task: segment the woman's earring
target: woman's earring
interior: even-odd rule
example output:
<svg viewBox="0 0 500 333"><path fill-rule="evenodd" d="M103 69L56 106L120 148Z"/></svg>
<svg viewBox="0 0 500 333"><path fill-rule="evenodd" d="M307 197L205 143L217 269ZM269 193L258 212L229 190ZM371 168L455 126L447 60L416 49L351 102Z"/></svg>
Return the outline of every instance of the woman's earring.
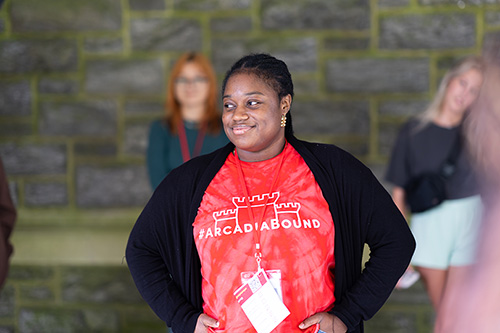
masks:
<svg viewBox="0 0 500 333"><path fill-rule="evenodd" d="M287 119L285 114L282 114L281 119L281 126L282 128L286 126L286 119Z"/></svg>

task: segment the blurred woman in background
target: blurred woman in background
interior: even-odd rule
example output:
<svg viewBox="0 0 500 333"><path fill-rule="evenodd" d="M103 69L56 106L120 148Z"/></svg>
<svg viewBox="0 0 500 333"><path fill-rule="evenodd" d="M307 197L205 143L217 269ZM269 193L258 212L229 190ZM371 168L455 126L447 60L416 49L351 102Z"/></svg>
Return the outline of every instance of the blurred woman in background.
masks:
<svg viewBox="0 0 500 333"><path fill-rule="evenodd" d="M154 121L150 128L147 152L147 164L149 177L152 188L155 189L162 180L171 170L192 158L199 155L208 153L228 143L227 139L222 128L217 103L217 88L216 77L212 66L204 55L196 53L186 53L180 57L172 69L168 84L166 107L166 113L163 119Z"/></svg>
<svg viewBox="0 0 500 333"><path fill-rule="evenodd" d="M487 64L488 69L485 73L484 83L481 94L470 115L466 120L464 124L468 144L476 167L480 176L481 192L485 208L481 226L480 240L478 247L475 264L471 266L466 277L462 283L454 286L443 300L440 312L436 322L435 333L441 333L451 332L458 333L473 332L490 333L500 332L500 319L498 315L500 308L500 286L498 282L500 275L500 248L498 244L498 238L500 234L500 183L500 151L497 146L500 141L500 97L498 93L500 86L500 67L497 60L493 59Z"/></svg>
<svg viewBox="0 0 500 333"><path fill-rule="evenodd" d="M467 267L473 263L481 208L481 202L475 174L471 166L469 156L464 146L460 143L462 139L461 125L471 105L476 101L482 85L484 65L482 59L477 57L467 57L446 73L432 102L422 114L406 123L401 130L397 139L386 176L387 180L394 184L392 195L395 202L403 214L407 216L408 186L413 180L426 173L441 174L444 163L449 161L453 150L457 151L453 173L445 180L446 198L440 205L427 210L413 213L411 219L411 228L417 242L417 247L411 263L420 274L434 308L438 311L442 299L448 289L462 279Z"/></svg>

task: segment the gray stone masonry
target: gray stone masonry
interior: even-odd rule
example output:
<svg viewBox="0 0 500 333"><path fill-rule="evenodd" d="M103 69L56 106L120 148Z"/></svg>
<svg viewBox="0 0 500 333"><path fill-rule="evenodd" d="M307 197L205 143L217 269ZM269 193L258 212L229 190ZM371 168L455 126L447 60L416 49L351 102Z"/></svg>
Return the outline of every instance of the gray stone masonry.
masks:
<svg viewBox="0 0 500 333"><path fill-rule="evenodd" d="M67 266L55 266L47 267L13 265L11 269L8 282L0 294L0 332L59 332L63 333L74 332L165 332L165 326L144 303L137 291L126 266L116 267L107 267L97 266L89 267Z"/></svg>
<svg viewBox="0 0 500 333"><path fill-rule="evenodd" d="M296 30L313 29L326 30L324 29L345 30L367 30L370 26L370 20L369 1L363 0L354 0L350 1L340 0L314 0L310 1L296 0L267 0L261 2L262 12L262 24L265 29L276 30L292 29Z"/></svg>
<svg viewBox="0 0 500 333"><path fill-rule="evenodd" d="M108 100L94 100L90 101L52 102L42 102L39 106L40 110L39 133L44 136L58 135L69 136L90 136L97 137L116 136L117 130L117 106L115 102Z"/></svg>
<svg viewBox="0 0 500 333"><path fill-rule="evenodd" d="M101 207L125 207L133 205L144 205L151 194L150 186L147 178L146 171L144 166L118 166L120 165L106 166L80 165L76 171L76 187L77 205L82 208Z"/></svg>
<svg viewBox="0 0 500 333"><path fill-rule="evenodd" d="M7 172L11 192L19 213L15 233L17 250L7 285L0 295L0 332L165 332L164 326L138 296L126 267L102 264L99 260L107 257L102 244L96 244L95 256L60 243L57 254L49 264L37 256L44 248L44 233L79 238L79 233L93 236L104 230L106 239L121 244L152 192L148 180L145 156L150 122L164 116L167 84L172 65L183 51L201 51L213 62L219 85L225 73L238 58L249 53L267 52L285 61L292 74L295 94L291 110L296 135L300 138L338 145L366 163L389 191L392 185L383 181L386 165L401 124L426 108L446 70L464 56L488 51L493 59L500 60L500 0L99 0L4 0L0 13L0 154ZM420 283L408 290L394 292L385 306L367 325L366 333L431 332L434 314ZM75 265L57 264L76 252ZM38 231L41 239L26 244Z"/></svg>
<svg viewBox="0 0 500 333"><path fill-rule="evenodd" d="M25 80L21 81L0 81L0 115L5 116L29 116L31 113L31 90L29 81Z"/></svg>
<svg viewBox="0 0 500 333"><path fill-rule="evenodd" d="M18 0L10 2L10 17L13 31L18 32L33 32L90 31L116 31L121 28L122 20L120 1L110 0L87 0L84 2L75 2L71 0L46 0L42 1L32 0Z"/></svg>
<svg viewBox="0 0 500 333"><path fill-rule="evenodd" d="M28 39L8 40L0 41L0 74L19 74L37 72L43 72L47 73L54 72L71 72L77 70L77 45L76 40L49 38L51 39L39 40Z"/></svg>
<svg viewBox="0 0 500 333"><path fill-rule="evenodd" d="M419 93L426 92L429 88L429 60L425 58L409 59L351 58L346 59L328 60L326 72L327 78L327 86L331 92L345 92L354 93L358 92L369 93Z"/></svg>
<svg viewBox="0 0 500 333"><path fill-rule="evenodd" d="M140 60L130 59L124 60L120 59L112 60L103 59L101 60L88 60L86 69L85 91L90 94L112 94L125 95L129 94L148 95L159 95L163 93L165 85L164 65L160 59L150 59Z"/></svg>
<svg viewBox="0 0 500 333"><path fill-rule="evenodd" d="M401 15L383 18L380 22L380 31L381 35L379 44L381 49L457 49L474 47L476 42L476 20L474 14L449 13L451 14L417 14Z"/></svg>

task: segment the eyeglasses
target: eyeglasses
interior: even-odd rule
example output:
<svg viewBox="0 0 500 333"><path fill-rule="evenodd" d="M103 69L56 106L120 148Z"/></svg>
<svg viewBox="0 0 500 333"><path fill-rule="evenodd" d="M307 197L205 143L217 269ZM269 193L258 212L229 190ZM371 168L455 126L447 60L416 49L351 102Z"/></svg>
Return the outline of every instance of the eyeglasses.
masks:
<svg viewBox="0 0 500 333"><path fill-rule="evenodd" d="M197 76L193 78L179 77L175 79L175 84L182 85L186 85L191 84L198 85L209 82L208 81L208 79L204 77L198 76Z"/></svg>

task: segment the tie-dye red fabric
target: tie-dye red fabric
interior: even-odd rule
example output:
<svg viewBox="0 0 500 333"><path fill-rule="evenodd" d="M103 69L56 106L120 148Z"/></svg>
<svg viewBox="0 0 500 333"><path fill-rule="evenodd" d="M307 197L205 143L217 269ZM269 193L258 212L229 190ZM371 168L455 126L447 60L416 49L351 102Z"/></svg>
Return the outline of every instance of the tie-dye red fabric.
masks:
<svg viewBox="0 0 500 333"><path fill-rule="evenodd" d="M261 230L260 239L262 246L262 268L268 270L281 269L283 301L291 313L273 332L304 332L297 327L303 320L316 313L330 310L334 302L334 227L328 205L313 175L302 158L290 144L283 150L284 157L280 173L275 187L269 194L269 189L279 162L279 156L267 161L247 163L241 162L244 176L255 218L260 217L262 208L266 208L262 223L251 223L238 174L235 156L231 154L206 191L193 226L195 240L202 265L202 291L205 313L219 320L221 326L214 332L256 332L232 294L241 284L241 272L256 271L254 232L256 227ZM305 332L314 332L318 329L314 327Z"/></svg>

